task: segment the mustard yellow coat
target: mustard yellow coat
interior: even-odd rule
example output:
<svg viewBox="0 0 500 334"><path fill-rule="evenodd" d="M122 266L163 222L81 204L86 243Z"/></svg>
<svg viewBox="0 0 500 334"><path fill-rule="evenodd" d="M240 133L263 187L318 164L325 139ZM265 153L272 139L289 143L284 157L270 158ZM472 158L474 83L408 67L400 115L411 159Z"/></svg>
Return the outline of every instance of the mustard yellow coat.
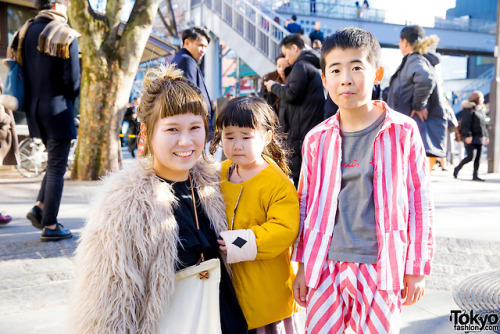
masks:
<svg viewBox="0 0 500 334"><path fill-rule="evenodd" d="M270 164L258 174L243 183L232 183L228 181L228 170L232 163L229 159L222 163L221 189L226 205L226 212L229 229L251 229L256 236L257 250L256 260L231 264L234 274L233 283L239 302L247 321L249 329L257 328L288 317L296 311L296 307L292 291L292 285L295 275L290 262L291 247L297 236L300 222L298 197L297 192L292 183L276 164L270 159L265 157Z"/></svg>

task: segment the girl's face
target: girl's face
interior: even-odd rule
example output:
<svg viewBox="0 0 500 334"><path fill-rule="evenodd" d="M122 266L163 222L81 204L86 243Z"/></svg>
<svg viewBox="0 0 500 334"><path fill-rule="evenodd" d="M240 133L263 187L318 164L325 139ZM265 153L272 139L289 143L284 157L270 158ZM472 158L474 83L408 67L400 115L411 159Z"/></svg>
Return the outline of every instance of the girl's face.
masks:
<svg viewBox="0 0 500 334"><path fill-rule="evenodd" d="M254 165L257 165L263 162L262 153L265 147L270 141L272 137L272 132L243 127L233 126L228 126L223 128L222 133L222 144L224 153L227 157L229 159L238 165L250 168Z"/></svg>
<svg viewBox="0 0 500 334"><path fill-rule="evenodd" d="M168 180L175 181L183 181L187 179L189 171L195 164L203 151L205 143L205 129L202 116L189 113L161 118L155 125L152 136L152 146L154 154L154 169L157 175Z"/></svg>

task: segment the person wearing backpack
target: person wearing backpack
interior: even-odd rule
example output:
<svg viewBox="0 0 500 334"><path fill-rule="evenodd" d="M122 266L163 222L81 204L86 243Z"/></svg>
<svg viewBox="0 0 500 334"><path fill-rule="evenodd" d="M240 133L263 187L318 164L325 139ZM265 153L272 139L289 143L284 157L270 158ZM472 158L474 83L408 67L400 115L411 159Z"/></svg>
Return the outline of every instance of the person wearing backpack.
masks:
<svg viewBox="0 0 500 334"><path fill-rule="evenodd" d="M474 181L485 181L478 177L478 172L482 150L482 145L489 145L488 131L486 125L486 116L484 102L484 95L479 91L474 91L467 100L462 102L462 106L460 132L461 137L464 143L467 155L454 170L453 174L454 178L457 178L459 172L463 166L474 159L473 178ZM475 159L474 156L474 150L475 152Z"/></svg>
<svg viewBox="0 0 500 334"><path fill-rule="evenodd" d="M28 213L27 217L35 228L42 230L41 241L55 241L72 237L71 231L63 229L57 218L63 190L64 180L71 141L76 138L76 130L73 109L75 100L79 93L80 85L80 69L78 53L78 38L80 34L68 26L67 10L70 0L37 0L36 5L40 11L37 16L26 23L14 39L8 50L7 55L17 55L16 62L22 66L25 78L25 108L30 137L41 139L48 151L48 164L35 205Z"/></svg>

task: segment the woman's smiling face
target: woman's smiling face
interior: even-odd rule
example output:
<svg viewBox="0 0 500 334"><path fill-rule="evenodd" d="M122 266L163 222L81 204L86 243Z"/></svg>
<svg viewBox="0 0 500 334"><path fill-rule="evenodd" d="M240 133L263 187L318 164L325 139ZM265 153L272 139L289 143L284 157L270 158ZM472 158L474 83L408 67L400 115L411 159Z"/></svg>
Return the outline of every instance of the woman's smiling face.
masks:
<svg viewBox="0 0 500 334"><path fill-rule="evenodd" d="M206 133L202 115L195 115L191 113L187 113L163 118L159 119L155 126L151 140L154 154L154 163L153 167L157 175L168 180L175 181L183 181L188 178L189 170L194 166L204 149Z"/></svg>

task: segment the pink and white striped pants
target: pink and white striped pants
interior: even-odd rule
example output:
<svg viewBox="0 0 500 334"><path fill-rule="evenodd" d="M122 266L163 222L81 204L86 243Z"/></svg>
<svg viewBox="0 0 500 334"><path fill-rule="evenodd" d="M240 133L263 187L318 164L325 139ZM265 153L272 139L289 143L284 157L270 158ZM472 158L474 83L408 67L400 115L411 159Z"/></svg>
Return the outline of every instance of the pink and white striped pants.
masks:
<svg viewBox="0 0 500 334"><path fill-rule="evenodd" d="M310 289L307 296L307 308L306 333L314 334L319 333L343 333L346 327L350 326L356 333L399 333L400 327L401 303L401 291L378 291L376 285L377 273L375 264L352 263L327 260L324 266L319 285L317 289Z"/></svg>

